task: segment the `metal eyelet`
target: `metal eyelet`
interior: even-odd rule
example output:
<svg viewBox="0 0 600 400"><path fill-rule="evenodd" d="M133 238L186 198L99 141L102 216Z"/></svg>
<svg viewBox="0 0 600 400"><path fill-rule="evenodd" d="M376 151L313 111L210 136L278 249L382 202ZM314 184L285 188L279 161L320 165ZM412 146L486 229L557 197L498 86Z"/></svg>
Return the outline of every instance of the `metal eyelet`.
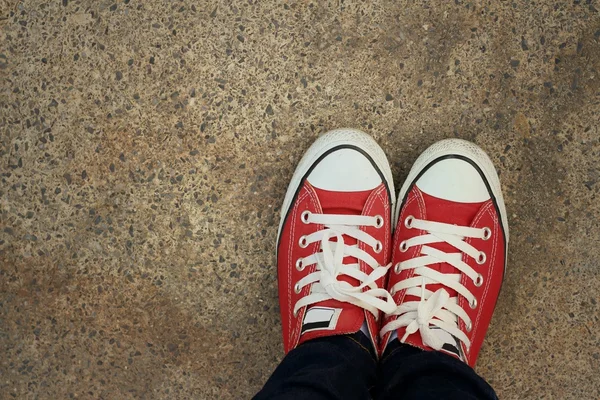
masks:
<svg viewBox="0 0 600 400"><path fill-rule="evenodd" d="M414 219L415 218L411 215L409 215L405 220L405 227L409 229L413 228L412 227L412 223Z"/></svg>
<svg viewBox="0 0 600 400"><path fill-rule="evenodd" d="M375 252L376 253L380 253L382 251L383 247L381 242L379 241L378 240L373 248Z"/></svg>
<svg viewBox="0 0 600 400"><path fill-rule="evenodd" d="M475 279L474 283L476 287L481 287L483 283L483 276L480 274L478 274L476 280Z"/></svg>
<svg viewBox="0 0 600 400"><path fill-rule="evenodd" d="M301 248L306 248L308 246L308 242L306 236L301 236L298 243Z"/></svg>
<svg viewBox="0 0 600 400"><path fill-rule="evenodd" d="M471 332L472 328L472 322L469 322L466 326L466 328L467 332Z"/></svg>
<svg viewBox="0 0 600 400"><path fill-rule="evenodd" d="M475 298L474 297L472 301L471 301L469 305L470 305L471 309L475 309L476 308L478 303L477 304L477 299Z"/></svg>
<svg viewBox="0 0 600 400"><path fill-rule="evenodd" d="M376 218L376 223L375 227L379 229L379 228L383 227L384 223L384 218L379 215L378 215L374 218Z"/></svg>
<svg viewBox="0 0 600 400"><path fill-rule="evenodd" d="M397 275L398 274L401 272L401 268L400 263L398 263L394 265L394 271Z"/></svg>
<svg viewBox="0 0 600 400"><path fill-rule="evenodd" d="M487 227L484 227L483 229L484 237L483 235L483 240L487 240L491 237L492 233L491 229Z"/></svg>
<svg viewBox="0 0 600 400"><path fill-rule="evenodd" d="M477 264L481 265L485 263L486 261L486 254L482 251L481 251L476 259Z"/></svg>
<svg viewBox="0 0 600 400"><path fill-rule="evenodd" d="M399 249L402 252L406 252L408 249L407 243L406 241L402 241L400 244Z"/></svg>
<svg viewBox="0 0 600 400"><path fill-rule="evenodd" d="M294 290L296 294L299 294L301 292L302 288L301 289L300 285L298 281L294 286Z"/></svg>
<svg viewBox="0 0 600 400"><path fill-rule="evenodd" d="M297 270L299 271L303 271L305 267L303 264L302 260L301 258L297 260L295 265Z"/></svg>
<svg viewBox="0 0 600 400"><path fill-rule="evenodd" d="M308 224L309 223L308 218L310 217L311 213L310 211L306 210L301 215L301 219L304 224Z"/></svg>

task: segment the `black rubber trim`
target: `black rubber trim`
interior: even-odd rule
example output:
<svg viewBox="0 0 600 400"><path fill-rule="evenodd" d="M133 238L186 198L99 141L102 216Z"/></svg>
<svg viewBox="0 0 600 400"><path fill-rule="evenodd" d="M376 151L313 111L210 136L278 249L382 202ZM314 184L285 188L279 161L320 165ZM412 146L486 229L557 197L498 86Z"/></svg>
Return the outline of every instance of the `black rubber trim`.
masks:
<svg viewBox="0 0 600 400"><path fill-rule="evenodd" d="M327 321L315 322L311 323L307 323L303 325L301 330L301 334L307 331L315 329L320 329L329 328L329 325L331 321Z"/></svg>
<svg viewBox="0 0 600 400"><path fill-rule="evenodd" d="M381 179L385 184L388 199L391 204L391 197L389 185L383 174L369 154L362 149L356 146L347 144L343 144L332 148L323 153L310 167L300 181L296 190L296 191L284 218L280 235L277 239L277 253L279 253L280 239L289 215L290 210L295 203L300 190L303 186L306 179L317 165L328 155L336 151L343 149L351 149L357 151L367 158L373 167L374 167ZM390 220L392 224L396 208L390 207Z"/></svg>

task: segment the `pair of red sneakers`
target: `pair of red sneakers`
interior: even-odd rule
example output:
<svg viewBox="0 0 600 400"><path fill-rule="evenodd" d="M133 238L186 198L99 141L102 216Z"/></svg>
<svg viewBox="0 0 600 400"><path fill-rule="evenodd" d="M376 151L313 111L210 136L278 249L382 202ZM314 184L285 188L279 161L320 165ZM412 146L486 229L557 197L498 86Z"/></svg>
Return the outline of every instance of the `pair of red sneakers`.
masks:
<svg viewBox="0 0 600 400"><path fill-rule="evenodd" d="M393 339L427 350L441 351L474 365L492 316L504 275L508 237L507 218L498 177L488 156L474 144L458 139L443 140L429 147L414 164L396 199L390 166L383 151L371 137L357 130L338 129L321 136L304 155L293 176L282 207L277 247L279 294L285 353L308 340L320 337L354 333L362 330L371 340L379 355Z"/></svg>

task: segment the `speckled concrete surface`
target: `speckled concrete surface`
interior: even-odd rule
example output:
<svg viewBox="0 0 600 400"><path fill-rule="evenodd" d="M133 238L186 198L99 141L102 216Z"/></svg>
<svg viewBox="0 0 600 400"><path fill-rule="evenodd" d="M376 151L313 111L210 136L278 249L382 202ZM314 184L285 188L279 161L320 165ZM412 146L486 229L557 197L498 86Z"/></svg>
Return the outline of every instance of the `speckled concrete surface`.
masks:
<svg viewBox="0 0 600 400"><path fill-rule="evenodd" d="M488 151L501 174L512 231L508 275L477 369L504 399L600 398L600 202L600 115L600 5L595 1L339 1L187 1L85 0L22 1L0 0L0 397L24 399L96 398L107 399L248 398L259 389L282 356L277 299L274 249L280 204L297 160L318 134L339 126L358 127L373 135L389 154L398 185L419 153L436 140L455 136L475 141Z"/></svg>

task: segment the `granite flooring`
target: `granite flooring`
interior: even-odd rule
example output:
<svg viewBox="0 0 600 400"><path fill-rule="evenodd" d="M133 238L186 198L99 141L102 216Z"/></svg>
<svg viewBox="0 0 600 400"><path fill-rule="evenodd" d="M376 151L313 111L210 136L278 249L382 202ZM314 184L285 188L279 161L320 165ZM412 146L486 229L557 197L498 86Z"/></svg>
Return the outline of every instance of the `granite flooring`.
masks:
<svg viewBox="0 0 600 400"><path fill-rule="evenodd" d="M474 141L488 152L500 173L509 214L511 237L508 271L496 312L476 368L496 389L501 399L600 399L600 131L600 4L595 0L434 1L104 0L0 0L0 399L242 399L254 395L282 357L274 249L280 208L286 186L303 152L318 135L336 127L356 127L372 135L385 149L399 185L419 153L439 138L458 137Z"/></svg>

